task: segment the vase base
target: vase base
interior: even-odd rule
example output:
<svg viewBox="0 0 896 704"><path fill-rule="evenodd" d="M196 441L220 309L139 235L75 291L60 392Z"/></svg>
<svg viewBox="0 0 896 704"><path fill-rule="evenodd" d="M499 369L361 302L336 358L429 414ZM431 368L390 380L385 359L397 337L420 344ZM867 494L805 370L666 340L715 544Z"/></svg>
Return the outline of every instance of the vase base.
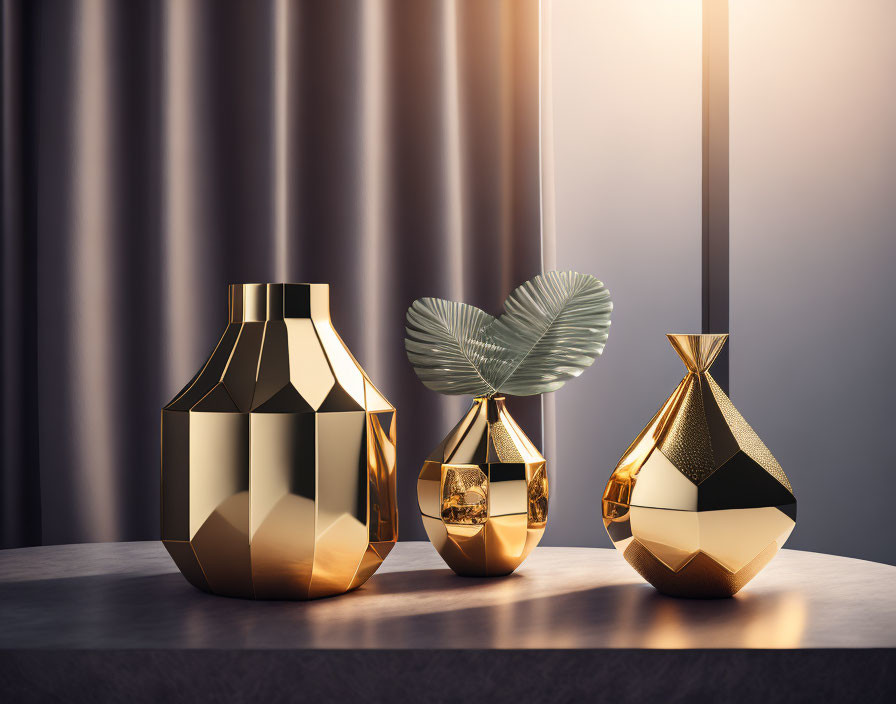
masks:
<svg viewBox="0 0 896 704"><path fill-rule="evenodd" d="M264 571L251 572L251 567L236 560L217 561L210 560L201 565L199 558L200 553L191 542L164 540L163 544L177 566L188 582L201 591L217 596L260 601L308 601L336 596L354 591L363 585L376 571L394 546L396 542L378 542L369 544L350 581L340 587L337 583L321 584L313 572L285 572L281 569L277 575ZM238 578L234 578L235 571L240 573Z"/></svg>
<svg viewBox="0 0 896 704"><path fill-rule="evenodd" d="M684 598L707 599L732 597L770 562L779 549L776 542L772 542L757 556L737 572L731 572L705 553L699 552L677 571L673 571L636 540L632 540L623 555L626 560L638 573L661 593L668 596Z"/></svg>

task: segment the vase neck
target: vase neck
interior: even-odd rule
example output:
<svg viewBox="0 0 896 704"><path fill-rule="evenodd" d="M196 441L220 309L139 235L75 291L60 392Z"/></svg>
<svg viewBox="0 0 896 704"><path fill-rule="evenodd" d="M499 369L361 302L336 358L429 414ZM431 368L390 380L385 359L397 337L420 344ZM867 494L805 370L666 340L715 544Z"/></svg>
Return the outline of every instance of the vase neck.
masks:
<svg viewBox="0 0 896 704"><path fill-rule="evenodd" d="M722 349L728 338L728 334L667 334L668 339L690 372L699 374L707 371Z"/></svg>
<svg viewBox="0 0 896 704"><path fill-rule="evenodd" d="M271 284L230 284L229 289L229 322L246 322L300 318L329 319L329 284L319 284L269 283Z"/></svg>
<svg viewBox="0 0 896 704"><path fill-rule="evenodd" d="M490 423L498 420L500 415L505 409L505 397L501 396L493 397L477 397L473 399L473 408L477 407L481 410L484 409L486 414L487 419Z"/></svg>

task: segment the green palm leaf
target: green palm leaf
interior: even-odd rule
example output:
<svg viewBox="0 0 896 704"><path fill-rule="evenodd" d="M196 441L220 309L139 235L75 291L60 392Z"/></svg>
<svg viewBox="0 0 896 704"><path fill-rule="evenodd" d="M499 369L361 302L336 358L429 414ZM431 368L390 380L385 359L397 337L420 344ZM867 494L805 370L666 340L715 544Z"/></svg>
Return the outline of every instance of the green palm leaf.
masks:
<svg viewBox="0 0 896 704"><path fill-rule="evenodd" d="M517 395L531 395L557 390L568 380L581 374L602 352L608 336L612 303L609 292L601 282L592 276L575 272L550 272L535 277L514 290L505 302L505 311L486 331L486 341L499 350L504 359L491 383L499 392Z"/></svg>
<svg viewBox="0 0 896 704"><path fill-rule="evenodd" d="M408 357L417 375L428 388L441 393L480 396L492 396L498 389L491 381L500 373L505 362L502 355L495 347L484 340L484 330L494 322L494 317L475 307L462 303L433 298L420 298L408 308L405 345Z"/></svg>

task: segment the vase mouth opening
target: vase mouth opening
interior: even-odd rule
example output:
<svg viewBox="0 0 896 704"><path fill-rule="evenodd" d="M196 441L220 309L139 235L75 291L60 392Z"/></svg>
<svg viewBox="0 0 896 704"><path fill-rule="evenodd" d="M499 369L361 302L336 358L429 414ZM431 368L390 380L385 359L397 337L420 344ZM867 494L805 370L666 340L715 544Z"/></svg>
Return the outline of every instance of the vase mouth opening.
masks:
<svg viewBox="0 0 896 704"><path fill-rule="evenodd" d="M244 284L230 284L228 290L230 322L255 322L296 318L329 318L329 284L309 283L246 283Z"/></svg>

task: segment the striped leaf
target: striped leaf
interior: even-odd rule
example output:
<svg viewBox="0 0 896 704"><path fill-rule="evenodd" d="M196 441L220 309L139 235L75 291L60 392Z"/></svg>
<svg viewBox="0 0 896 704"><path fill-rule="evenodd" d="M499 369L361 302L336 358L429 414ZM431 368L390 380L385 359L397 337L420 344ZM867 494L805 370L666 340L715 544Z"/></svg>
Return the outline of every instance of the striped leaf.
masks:
<svg viewBox="0 0 896 704"><path fill-rule="evenodd" d="M612 307L609 291L593 276L572 272L550 272L535 277L513 291L505 302L505 311L497 320L475 306L434 298L417 299L408 310L405 345L409 359L419 377L428 388L442 393L492 396L497 394L532 395L557 390L568 380L581 374L602 352L607 339Z"/></svg>
<svg viewBox="0 0 896 704"><path fill-rule="evenodd" d="M593 276L574 272L549 272L535 277L512 292L505 302L505 311L487 331L487 342L503 350L509 361L494 384L500 393L519 395L531 395L557 390L568 380L578 376L601 354L607 341L613 305L607 288Z"/></svg>
<svg viewBox="0 0 896 704"><path fill-rule="evenodd" d="M408 308L405 345L408 357L417 375L428 388L441 393L480 396L490 396L497 393L493 381L502 365L500 354L484 340L484 330L494 322L494 318L480 309L463 303L434 298L420 298Z"/></svg>

